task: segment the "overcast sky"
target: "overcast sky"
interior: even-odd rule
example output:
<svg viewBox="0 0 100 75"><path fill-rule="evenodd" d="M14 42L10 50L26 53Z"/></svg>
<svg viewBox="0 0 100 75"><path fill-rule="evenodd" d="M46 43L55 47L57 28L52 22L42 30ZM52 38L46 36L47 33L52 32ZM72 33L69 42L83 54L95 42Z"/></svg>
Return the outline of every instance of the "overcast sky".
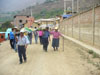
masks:
<svg viewBox="0 0 100 75"><path fill-rule="evenodd" d="M22 9L35 4L38 2L39 3L46 1L44 0L0 0L0 11L13 11Z"/></svg>

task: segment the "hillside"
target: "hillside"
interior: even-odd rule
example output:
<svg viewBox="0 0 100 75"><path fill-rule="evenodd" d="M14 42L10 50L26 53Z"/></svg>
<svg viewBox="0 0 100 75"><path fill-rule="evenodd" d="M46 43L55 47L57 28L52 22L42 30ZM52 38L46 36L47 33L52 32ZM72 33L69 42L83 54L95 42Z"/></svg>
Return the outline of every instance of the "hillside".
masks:
<svg viewBox="0 0 100 75"><path fill-rule="evenodd" d="M53 17L57 15L59 15L63 14L64 4L63 0L46 0L49 2L44 2L44 3L39 5L38 3L36 6L29 7L23 10L23 12L22 10L20 14L30 14L30 8L32 8L33 16L35 16L35 18L39 18L44 17L44 18ZM95 0L95 3L94 0L79 0L80 11L83 11L88 9L94 6L93 5L93 4L98 5L96 4L100 4L100 0ZM74 11L76 11L77 7L77 0L74 0ZM67 1L66 5L68 5L65 7L71 7L72 3L71 1Z"/></svg>
<svg viewBox="0 0 100 75"><path fill-rule="evenodd" d="M4 13L0 13L0 22L5 22L11 20L9 21L13 20L13 16L17 14L21 14L24 15L22 14L26 15L30 15L31 13L30 9L32 8L32 12L34 17L37 19L42 18L46 18L55 17L57 15L62 15L63 13L64 6L64 2L63 1L65 0L46 0L45 2L41 4L37 3L36 5L31 7L27 7L27 8L22 10L22 11L15 13L17 12ZM88 9L92 7L93 7L93 2L95 5L100 4L100 0L79 0L79 5L80 11L83 11ZM71 7L72 6L72 2L71 1L67 1L66 5L68 5L65 7ZM77 0L73 0L75 1L74 4L74 9L75 7L74 11L76 11L77 5Z"/></svg>
<svg viewBox="0 0 100 75"><path fill-rule="evenodd" d="M42 4L34 6L32 6L33 17L34 15L36 18L45 17L46 18L45 14L46 15L48 16L48 13L50 15L49 18L50 16L53 17L51 15L55 16L57 12L59 16L61 14L63 13L63 1L61 0L57 0L59 1L51 2L46 2ZM29 16L30 12L30 8L32 7L29 7L27 8L20 13L21 14L28 14ZM50 13L56 13L54 15ZM70 4L69 3L69 5L70 5Z"/></svg>
<svg viewBox="0 0 100 75"><path fill-rule="evenodd" d="M13 20L13 16L19 13L19 11L14 11L16 12L12 12L0 13L0 22L12 21Z"/></svg>

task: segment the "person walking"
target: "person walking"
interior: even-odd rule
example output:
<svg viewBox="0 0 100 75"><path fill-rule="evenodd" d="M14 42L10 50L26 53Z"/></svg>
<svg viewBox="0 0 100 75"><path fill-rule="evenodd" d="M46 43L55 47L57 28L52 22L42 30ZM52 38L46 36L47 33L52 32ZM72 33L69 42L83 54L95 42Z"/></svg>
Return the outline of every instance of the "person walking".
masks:
<svg viewBox="0 0 100 75"><path fill-rule="evenodd" d="M41 28L39 31L38 30L40 40L40 44L43 44L42 41L43 32Z"/></svg>
<svg viewBox="0 0 100 75"><path fill-rule="evenodd" d="M34 33L35 43L36 45L38 42L38 36L37 27L35 27L35 29L33 33Z"/></svg>
<svg viewBox="0 0 100 75"><path fill-rule="evenodd" d="M58 27L55 27L55 30L50 32L51 35L52 33L53 37L52 42L52 46L54 49L54 51L57 51L59 46L59 36L62 36L60 32L58 32Z"/></svg>
<svg viewBox="0 0 100 75"><path fill-rule="evenodd" d="M22 30L20 31L20 35L17 40L18 50L19 60L21 65L23 62L22 56L24 58L24 62L26 62L27 61L26 52L27 47L29 43L29 41L27 37L25 35L24 37L24 32L26 31Z"/></svg>
<svg viewBox="0 0 100 75"><path fill-rule="evenodd" d="M19 38L20 32L18 28L17 27L15 34L14 45L15 52L19 51L18 50L17 41L18 36Z"/></svg>
<svg viewBox="0 0 100 75"><path fill-rule="evenodd" d="M48 47L50 38L50 32L48 31L49 29L49 27L46 27L46 29L44 29L43 34L42 41L43 39L43 50L45 50L47 52Z"/></svg>
<svg viewBox="0 0 100 75"><path fill-rule="evenodd" d="M15 40L14 33L14 29L12 27L12 31L9 33L10 45L13 50L14 48L14 38Z"/></svg>
<svg viewBox="0 0 100 75"><path fill-rule="evenodd" d="M32 43L32 35L33 37L32 32L29 32L28 35L30 43L31 45Z"/></svg>
<svg viewBox="0 0 100 75"><path fill-rule="evenodd" d="M17 51L17 44L16 46L17 42L16 40L17 34L17 29L19 28L15 27L14 28L14 33L13 31L14 35L14 41L13 39L14 43L14 49L16 53Z"/></svg>

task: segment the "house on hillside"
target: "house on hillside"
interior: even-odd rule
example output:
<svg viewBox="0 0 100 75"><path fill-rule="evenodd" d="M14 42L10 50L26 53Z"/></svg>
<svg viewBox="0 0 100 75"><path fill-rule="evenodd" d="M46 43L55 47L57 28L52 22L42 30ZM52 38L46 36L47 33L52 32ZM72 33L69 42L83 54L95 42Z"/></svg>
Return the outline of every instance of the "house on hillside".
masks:
<svg viewBox="0 0 100 75"><path fill-rule="evenodd" d="M15 15L14 18L14 23L13 21L14 26L18 26L16 27L20 28L24 27L24 25L28 25L25 27L30 27L33 23L34 22L34 18L29 15ZM27 23L28 24L26 24L26 23Z"/></svg>
<svg viewBox="0 0 100 75"><path fill-rule="evenodd" d="M35 20L34 22L36 27L38 27L38 25L45 25L47 26L52 25L56 25L54 26L59 25L60 21L60 18L50 18L48 19L43 19Z"/></svg>

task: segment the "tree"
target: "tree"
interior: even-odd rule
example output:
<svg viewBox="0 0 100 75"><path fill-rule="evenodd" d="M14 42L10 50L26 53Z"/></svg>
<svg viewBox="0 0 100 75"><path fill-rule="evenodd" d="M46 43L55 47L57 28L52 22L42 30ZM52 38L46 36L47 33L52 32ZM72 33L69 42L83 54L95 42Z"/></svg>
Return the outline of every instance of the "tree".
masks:
<svg viewBox="0 0 100 75"><path fill-rule="evenodd" d="M9 22L11 21L8 21L6 22L1 25L0 31L6 31L7 28L12 28L14 26Z"/></svg>

